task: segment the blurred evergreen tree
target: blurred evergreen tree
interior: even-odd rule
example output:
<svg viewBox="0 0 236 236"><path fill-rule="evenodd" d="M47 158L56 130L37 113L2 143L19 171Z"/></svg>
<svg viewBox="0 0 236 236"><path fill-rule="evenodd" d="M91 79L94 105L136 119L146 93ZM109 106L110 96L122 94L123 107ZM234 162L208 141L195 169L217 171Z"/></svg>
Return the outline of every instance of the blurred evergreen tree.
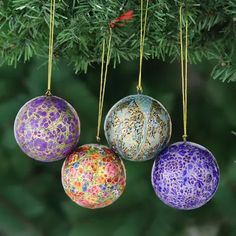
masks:
<svg viewBox="0 0 236 236"><path fill-rule="evenodd" d="M236 160L235 137L231 132L236 130L235 89L235 84L225 84L212 80L206 80L209 76L209 66L205 64L195 67L190 67L189 110L189 128L191 140L200 143L208 148L215 154L221 169L221 181L219 189L214 199L203 208L192 211L177 211L166 206L158 200L151 186L150 177L152 161L144 163L135 163L125 162L127 170L127 188L122 197L114 204L104 209L96 210L83 209L70 201L63 191L60 180L60 170L62 162L47 164L39 163L28 158L21 152L14 139L13 132L13 125L14 119L20 107L28 100L43 93L46 87L46 67L41 65L43 61L31 61L30 63L19 65L16 70L6 66L0 69L0 156L0 236L66 236L90 235L135 236L152 236L156 235L167 236L177 235L182 236L217 236L234 236L236 232L236 206L235 202L236 194ZM70 67L61 62L54 72L53 88L54 94L64 98L70 102L78 112L81 119L82 129L80 144L95 142L99 85L99 68L91 69L87 75L75 75ZM150 95L159 100L167 107L171 114L173 123L173 136L171 142L179 141L182 131L182 120L180 82L177 65L170 66L154 61L145 62L143 76L145 93ZM115 70L110 70L105 105L104 115L116 101L129 94L135 93L138 63L123 63Z"/></svg>

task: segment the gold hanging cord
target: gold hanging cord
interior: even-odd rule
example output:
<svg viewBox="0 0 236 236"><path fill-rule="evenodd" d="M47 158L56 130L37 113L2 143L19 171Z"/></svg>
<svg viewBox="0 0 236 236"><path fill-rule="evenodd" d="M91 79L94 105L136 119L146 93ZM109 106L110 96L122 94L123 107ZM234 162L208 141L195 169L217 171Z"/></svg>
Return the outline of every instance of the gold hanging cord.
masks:
<svg viewBox="0 0 236 236"><path fill-rule="evenodd" d="M101 62L102 60L101 66L100 85L99 101L98 118L97 133L96 138L97 142L100 142L100 132L102 120L103 109L104 103L105 91L107 79L108 67L110 62L111 52L111 46L112 34L112 30L113 29L109 28L109 32L108 41L105 37L103 40L102 47L102 55ZM107 48L107 53L106 53L105 52L106 48L106 44L108 45ZM106 59L105 58L105 54L106 54Z"/></svg>
<svg viewBox="0 0 236 236"><path fill-rule="evenodd" d="M54 32L55 14L55 10L56 4L55 0L51 0L50 5L50 14L49 31L49 43L48 60L48 82L46 94L47 96L51 96L52 95L51 91L52 77L52 72L53 56L54 38Z"/></svg>
<svg viewBox="0 0 236 236"><path fill-rule="evenodd" d="M181 53L180 51L181 57L181 69L182 89L182 96L183 116L183 139L186 143L188 135L187 134L187 128L188 104L188 21L187 16L186 14L185 23L185 44L184 46L183 33L183 29L182 29L184 25L183 22L183 6L181 5L179 9L179 23L180 29L179 27L180 35L180 47Z"/></svg>
<svg viewBox="0 0 236 236"><path fill-rule="evenodd" d="M143 16L144 6L144 2L145 1L141 0L141 12L140 29L140 53L139 70L139 75L138 80L137 91L138 93L142 93L143 92L142 83L142 67L143 63L144 49L145 37L146 33L147 21L148 10L149 0L146 1L145 16Z"/></svg>

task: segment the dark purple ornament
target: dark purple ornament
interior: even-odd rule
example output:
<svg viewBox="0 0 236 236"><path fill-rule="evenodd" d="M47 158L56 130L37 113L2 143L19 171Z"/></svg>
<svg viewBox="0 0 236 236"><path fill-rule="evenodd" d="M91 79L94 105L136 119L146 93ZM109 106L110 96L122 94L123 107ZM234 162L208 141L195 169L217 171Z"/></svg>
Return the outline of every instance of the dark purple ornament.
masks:
<svg viewBox="0 0 236 236"><path fill-rule="evenodd" d="M178 209L189 210L201 207L209 201L214 195L218 187L220 175L218 165L214 157L211 152L202 146L191 142L177 142L162 151L159 156L155 161L152 170L152 185L159 199L169 206Z"/></svg>
<svg viewBox="0 0 236 236"><path fill-rule="evenodd" d="M79 118L74 108L67 102L59 97L51 96L41 96L33 99L28 102L21 108L16 117L14 127L15 138L18 144L24 153L36 160L46 162L50 162L59 160L69 155L78 144L80 133L80 123Z"/></svg>

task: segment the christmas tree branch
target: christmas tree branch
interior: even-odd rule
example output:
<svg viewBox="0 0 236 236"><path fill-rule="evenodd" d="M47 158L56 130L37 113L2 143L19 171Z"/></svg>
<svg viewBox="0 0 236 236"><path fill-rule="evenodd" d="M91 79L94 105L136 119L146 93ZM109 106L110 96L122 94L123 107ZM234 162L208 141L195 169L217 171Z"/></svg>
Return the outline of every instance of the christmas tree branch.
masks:
<svg viewBox="0 0 236 236"><path fill-rule="evenodd" d="M94 63L100 62L101 48L102 39L107 32L109 22L113 20L127 10L134 10L135 16L132 22L128 22L122 27L118 27L114 28L112 51L112 58L114 65L124 60L129 61L138 58L139 52L140 1L128 1L121 12L120 10L121 6L126 1L100 0L58 0L57 4L55 24L55 51L54 55L55 59L60 58L65 58L69 63L73 65L76 72L85 71ZM198 2L190 0L188 1L189 33L189 59L190 63L198 63L204 60L214 60L216 65L212 73L212 78L224 81L236 81L236 66L234 48L233 47L236 35L236 2L223 0L201 1ZM0 0L0 64L17 65L17 61L27 61L34 56L47 57L49 13L49 1L43 0ZM145 58L157 58L169 62L179 59L178 14L179 1L168 0L154 0L150 2L145 50Z"/></svg>

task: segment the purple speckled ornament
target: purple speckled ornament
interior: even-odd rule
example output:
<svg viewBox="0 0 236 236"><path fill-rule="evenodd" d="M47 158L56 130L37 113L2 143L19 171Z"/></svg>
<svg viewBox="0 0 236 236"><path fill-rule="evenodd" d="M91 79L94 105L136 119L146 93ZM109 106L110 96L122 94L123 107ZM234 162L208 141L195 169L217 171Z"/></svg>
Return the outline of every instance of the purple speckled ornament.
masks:
<svg viewBox="0 0 236 236"><path fill-rule="evenodd" d="M16 117L14 125L14 132L16 141L24 153L36 160L46 162L50 162L59 160L69 155L77 145L80 134L80 123L78 115L72 106L67 102L59 97L51 96L41 96L33 99L28 102L21 108Z"/></svg>
<svg viewBox="0 0 236 236"><path fill-rule="evenodd" d="M177 142L162 151L157 159L155 160L152 171L152 185L159 199L169 206L177 209L188 210L198 208L204 205L212 198L216 191L219 183L220 174L218 165L214 157L211 152L202 146L191 142Z"/></svg>

